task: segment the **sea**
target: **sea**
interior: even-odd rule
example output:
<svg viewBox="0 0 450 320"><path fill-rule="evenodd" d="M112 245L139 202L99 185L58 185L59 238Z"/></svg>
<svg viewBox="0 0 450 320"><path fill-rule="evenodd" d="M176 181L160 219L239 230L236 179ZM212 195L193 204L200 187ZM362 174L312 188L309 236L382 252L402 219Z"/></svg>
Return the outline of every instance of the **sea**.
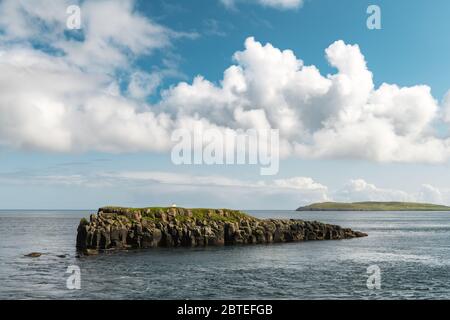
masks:
<svg viewBox="0 0 450 320"><path fill-rule="evenodd" d="M2 210L0 214L0 299L84 299L88 300L107 299L133 300L140 299L183 299L196 300L219 299L300 299L304 300L315 299L450 299L450 212L302 212L273 210L269 211L245 211L259 218L292 218L336 224L367 233L369 237L346 240L330 241L314 241L280 244L195 248L165 248L125 251L86 257L78 257L75 246L77 225L82 217L88 217L93 211L14 211ZM42 256L35 258L25 257L30 252L41 252Z"/></svg>

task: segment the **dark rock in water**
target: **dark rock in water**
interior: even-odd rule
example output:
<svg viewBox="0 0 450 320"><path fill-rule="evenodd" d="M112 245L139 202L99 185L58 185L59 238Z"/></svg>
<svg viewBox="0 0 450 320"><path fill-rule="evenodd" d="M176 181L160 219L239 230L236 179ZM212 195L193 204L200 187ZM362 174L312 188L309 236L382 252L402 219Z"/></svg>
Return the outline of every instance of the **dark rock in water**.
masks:
<svg viewBox="0 0 450 320"><path fill-rule="evenodd" d="M321 240L337 240L364 237L368 234L337 226L318 222L311 222L293 219L257 219L239 211L222 209L149 208L139 209L106 207L99 209L98 214L90 216L90 220L82 219L78 227L77 247L81 253L92 255L104 250L128 249L166 247L185 247L216 246L246 244L263 244L302 241Z"/></svg>
<svg viewBox="0 0 450 320"><path fill-rule="evenodd" d="M62 254L64 255L57 255L58 258L65 258L68 256L66 255Z"/></svg>
<svg viewBox="0 0 450 320"><path fill-rule="evenodd" d="M36 258L41 256L42 254L43 253L33 252L32 253L26 254L25 257L29 257Z"/></svg>

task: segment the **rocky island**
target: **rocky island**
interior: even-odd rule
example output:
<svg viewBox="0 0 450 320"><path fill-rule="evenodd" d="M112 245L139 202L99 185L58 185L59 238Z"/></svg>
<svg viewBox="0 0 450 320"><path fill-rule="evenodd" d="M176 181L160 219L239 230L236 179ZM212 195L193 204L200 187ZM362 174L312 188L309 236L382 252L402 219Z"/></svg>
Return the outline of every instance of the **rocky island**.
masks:
<svg viewBox="0 0 450 320"><path fill-rule="evenodd" d="M80 252L88 255L110 250L168 247L222 246L227 245L250 244L265 244L300 241L321 240L335 240L365 237L367 234L338 226L323 223L289 219L259 219L248 215L240 211L225 209L189 209L172 207L168 208L144 208L140 209L115 207L105 207L98 210L98 214L91 214L89 221L83 218L78 226L77 243L77 248Z"/></svg>
<svg viewBox="0 0 450 320"><path fill-rule="evenodd" d="M355 202L351 203L333 202L328 202L316 203L306 206L300 207L295 211L450 211L450 206L432 204L426 203L404 202L383 202L367 201L365 202Z"/></svg>

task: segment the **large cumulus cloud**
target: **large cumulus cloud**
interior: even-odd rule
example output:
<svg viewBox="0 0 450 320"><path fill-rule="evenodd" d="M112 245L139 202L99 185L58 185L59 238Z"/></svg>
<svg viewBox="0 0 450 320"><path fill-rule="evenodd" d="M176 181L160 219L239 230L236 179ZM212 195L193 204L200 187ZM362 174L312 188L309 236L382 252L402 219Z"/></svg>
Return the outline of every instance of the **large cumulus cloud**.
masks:
<svg viewBox="0 0 450 320"><path fill-rule="evenodd" d="M283 155L294 155L305 158L360 158L388 162L434 162L445 161L449 155L448 140L440 138L434 133L433 124L440 120L439 106L427 85L407 87L384 83L375 89L372 75L358 46L346 44L342 41L336 41L325 50L327 60L338 72L324 76L315 66L307 66L290 50L280 50L269 44L264 45L249 37L245 43L245 50L236 53L233 59L237 63L226 70L222 81L218 86L198 75L191 84L182 83L164 92L159 108L180 117L195 116L220 126L236 129L273 128L280 130Z"/></svg>

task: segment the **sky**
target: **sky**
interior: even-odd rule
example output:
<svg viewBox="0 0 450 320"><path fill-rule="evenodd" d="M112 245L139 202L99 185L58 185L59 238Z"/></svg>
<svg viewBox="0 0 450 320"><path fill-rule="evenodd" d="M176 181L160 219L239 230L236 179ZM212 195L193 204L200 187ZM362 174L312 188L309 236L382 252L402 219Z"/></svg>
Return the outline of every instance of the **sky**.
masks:
<svg viewBox="0 0 450 320"><path fill-rule="evenodd" d="M448 36L450 4L447 0L402 0L390 1L340 0L151 0L84 1L68 0L50 1L0 0L0 209L94 209L104 205L143 206L225 207L243 209L294 209L301 205L321 201L416 201L450 204L450 141L449 136L450 114L450 40ZM199 126L222 133L243 130L279 130L280 158L279 170L276 175L262 176L259 165L187 165L176 165L170 155L173 148L172 134L178 130L191 130ZM369 5L378 5L381 13L381 29L370 30L367 26ZM80 28L73 30L66 25L73 12L66 11L73 4L80 9Z"/></svg>

